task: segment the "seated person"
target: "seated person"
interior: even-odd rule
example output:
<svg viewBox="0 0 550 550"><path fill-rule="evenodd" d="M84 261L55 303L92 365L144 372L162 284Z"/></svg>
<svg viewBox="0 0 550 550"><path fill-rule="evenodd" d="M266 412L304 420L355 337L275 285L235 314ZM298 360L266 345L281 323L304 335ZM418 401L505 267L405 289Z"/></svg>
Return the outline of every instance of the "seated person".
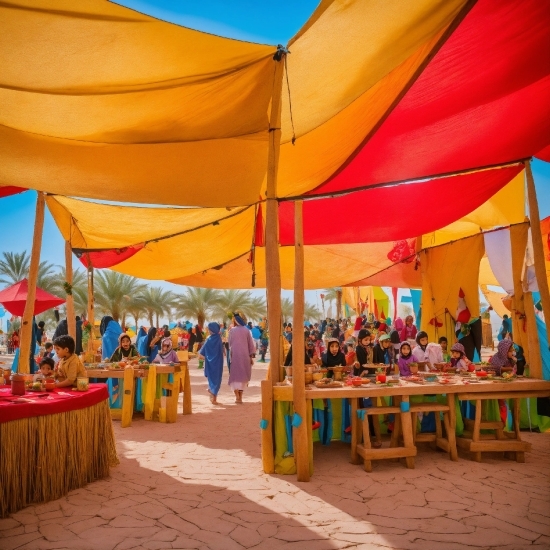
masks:
<svg viewBox="0 0 550 550"><path fill-rule="evenodd" d="M449 362L451 357L448 351L448 342L447 337L443 336L439 338L438 342L441 347L443 354L443 361L445 362Z"/></svg>
<svg viewBox="0 0 550 550"><path fill-rule="evenodd" d="M75 355L75 341L70 335L63 335L54 339L53 343L56 355L60 360L57 366L56 375L57 383L57 387L66 387L76 385L76 381L78 377L87 377L86 371L78 356Z"/></svg>
<svg viewBox="0 0 550 550"><path fill-rule="evenodd" d="M55 364L52 358L48 357L44 357L41 361L39 367L39 372L35 374L33 380L34 382L38 381L42 382L47 378L53 377Z"/></svg>
<svg viewBox="0 0 550 550"><path fill-rule="evenodd" d="M308 339L305 339L304 358L304 365L312 365L313 363L312 359L308 353L308 344L311 344ZM284 366L292 366L293 350L294 344L291 344L288 352L285 359Z"/></svg>
<svg viewBox="0 0 550 550"><path fill-rule="evenodd" d="M110 358L109 362L117 362L122 361L125 359L129 359L133 357L137 358L140 356L135 346L131 343L131 339L129 335L125 333L121 333L118 338L119 342L119 346L115 350Z"/></svg>
<svg viewBox="0 0 550 550"><path fill-rule="evenodd" d="M365 365L373 363L373 346L371 343L371 333L365 329L361 329L358 334L358 343L355 350L356 356L353 373L356 376L360 376L369 371Z"/></svg>
<svg viewBox="0 0 550 550"><path fill-rule="evenodd" d="M401 343L398 362L399 374L402 376L411 376L410 364L414 362L411 347L408 341L404 341L406 342Z"/></svg>
<svg viewBox="0 0 550 550"><path fill-rule="evenodd" d="M373 351L373 363L391 365L394 361L394 351L391 342L390 336L386 334L382 334L379 339L378 343L374 346Z"/></svg>
<svg viewBox="0 0 550 550"><path fill-rule="evenodd" d="M347 344L347 351L345 355L346 359L346 366L352 366L355 364L356 360L356 354L354 348L352 344Z"/></svg>
<svg viewBox="0 0 550 550"><path fill-rule="evenodd" d="M179 363L179 359L176 353L172 347L172 339L168 337L162 338L161 349L153 360L152 363L162 364Z"/></svg>
<svg viewBox="0 0 550 550"><path fill-rule="evenodd" d="M517 362L515 358L515 352L513 340L506 338L499 342L497 352L490 360L491 367L495 370L495 374L499 376L504 372L516 372L516 368Z"/></svg>
<svg viewBox="0 0 550 550"><path fill-rule="evenodd" d="M47 358L47 357L52 358L53 358L54 353L53 344L50 342L46 342L44 346L45 347L45 351L43 353L42 357Z"/></svg>
<svg viewBox="0 0 550 550"><path fill-rule="evenodd" d="M470 362L465 354L465 349L463 345L459 343L455 343L451 348L451 358L450 360L451 368L456 368L458 373L459 371L468 372Z"/></svg>
<svg viewBox="0 0 550 550"><path fill-rule="evenodd" d="M338 338L329 338L327 344L327 351L322 354L322 363L323 367L328 369L327 377L331 378L333 375L332 367L346 366L346 359L344 354L340 348L340 344Z"/></svg>

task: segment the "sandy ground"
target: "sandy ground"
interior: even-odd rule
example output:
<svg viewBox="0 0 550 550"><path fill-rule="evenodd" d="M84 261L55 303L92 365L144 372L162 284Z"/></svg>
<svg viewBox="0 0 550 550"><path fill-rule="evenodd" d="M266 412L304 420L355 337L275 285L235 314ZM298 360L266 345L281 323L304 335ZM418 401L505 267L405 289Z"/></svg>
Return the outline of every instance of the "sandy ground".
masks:
<svg viewBox="0 0 550 550"><path fill-rule="evenodd" d="M22 549L115 550L181 548L233 550L245 548L313 550L344 548L388 548L418 550L508 549L550 549L550 434L523 434L534 446L523 465L496 456L485 457L483 463L472 463L463 453L458 463L450 462L445 454L420 445L414 471L395 461L377 462L371 475L349 463L349 447L338 442L328 447L315 447L315 472L310 483L298 483L293 476L266 475L261 471L260 444L260 380L265 377L265 365L257 364L243 405L236 405L224 375L219 407L212 406L207 398L205 376L191 363L194 415L178 417L177 424L158 424L135 419L131 428L123 429L115 422L120 465L112 470L111 477L70 493L67 497L42 505L31 506L0 522L0 549Z"/></svg>

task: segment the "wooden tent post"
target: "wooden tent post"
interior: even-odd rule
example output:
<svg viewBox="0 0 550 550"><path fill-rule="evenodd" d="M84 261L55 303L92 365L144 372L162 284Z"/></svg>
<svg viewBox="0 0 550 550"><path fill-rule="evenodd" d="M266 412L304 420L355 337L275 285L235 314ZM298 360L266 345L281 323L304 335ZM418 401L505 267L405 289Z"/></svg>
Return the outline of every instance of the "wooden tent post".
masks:
<svg viewBox="0 0 550 550"><path fill-rule="evenodd" d="M295 201L295 266L294 289L294 312L293 316L294 328L292 347L293 387L293 402L294 414L301 416L301 423L294 428L295 440L295 447L294 452L297 469L297 481L310 481L308 433L311 427L308 423L307 407L305 393L305 337L303 327L305 301L304 292L304 260L303 237L303 200Z"/></svg>
<svg viewBox="0 0 550 550"><path fill-rule="evenodd" d="M510 226L510 240L512 255L512 272L514 288L514 295L512 299L512 309L511 313L512 327L513 340L524 349L526 361L530 364L530 358L531 352L528 339L527 334L524 330L525 305L523 289L521 281L528 235L528 226L526 223Z"/></svg>
<svg viewBox="0 0 550 550"><path fill-rule="evenodd" d="M545 314L547 338L550 347L550 291L546 273L545 260L545 253L541 230L541 225L535 185L531 167L531 161L527 161L525 164L529 210L534 257L535 269L536 276L543 310Z"/></svg>
<svg viewBox="0 0 550 550"><path fill-rule="evenodd" d="M89 352L93 353L94 351L93 345L94 339L94 325L95 321L94 316L94 279L93 266L91 265L89 255L87 260L88 268L87 273L88 277L87 281L88 283L88 306L87 311L88 321L90 326L90 330L88 343L87 348Z"/></svg>
<svg viewBox="0 0 550 550"><path fill-rule="evenodd" d="M270 379L272 383L280 381L281 358L280 353L281 325L281 283L278 234L277 177L281 135L281 99L285 58L284 54L279 61L275 60L275 69L269 127L269 141L267 178L266 233L265 241L266 245L266 282L268 314L270 361Z"/></svg>
<svg viewBox="0 0 550 550"><path fill-rule="evenodd" d="M43 192L38 192L37 197L36 212L29 272L28 281L28 293L21 325L20 353L18 371L21 373L28 373L30 366L31 346L34 351L34 339L33 322L37 282L38 276L44 219L45 200Z"/></svg>
<svg viewBox="0 0 550 550"><path fill-rule="evenodd" d="M68 333L76 342L76 323L74 305L74 298L72 294L67 294L66 301L66 314L68 329ZM72 286L73 280L72 255L72 250L69 242L65 241L65 246L66 280L67 284Z"/></svg>

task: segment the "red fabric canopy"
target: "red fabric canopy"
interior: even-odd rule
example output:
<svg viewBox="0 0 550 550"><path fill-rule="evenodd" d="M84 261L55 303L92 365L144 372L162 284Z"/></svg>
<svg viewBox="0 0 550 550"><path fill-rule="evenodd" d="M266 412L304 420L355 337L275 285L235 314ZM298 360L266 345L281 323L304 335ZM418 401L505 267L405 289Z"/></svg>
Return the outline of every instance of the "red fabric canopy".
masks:
<svg viewBox="0 0 550 550"><path fill-rule="evenodd" d="M120 249L94 250L73 249L73 251L77 256L83 265L87 268L89 267L88 261L88 257L92 266L92 267L100 269L112 267L130 258L142 249L145 246L142 244L126 247Z"/></svg>
<svg viewBox="0 0 550 550"><path fill-rule="evenodd" d="M368 142L357 150L332 178L315 190L312 194L348 189L384 182L432 176L465 169L489 166L529 157L538 153L548 145L550 137L550 49L548 33L550 26L550 10L547 2L532 0L513 2L498 0L479 0L380 128ZM441 192L436 199L443 201L445 196Z"/></svg>
<svg viewBox="0 0 550 550"><path fill-rule="evenodd" d="M18 316L23 316L28 294L28 279L24 279L1 291L0 292L0 303L12 314ZM63 304L66 301L37 287L35 300L34 315L37 315L49 309Z"/></svg>
<svg viewBox="0 0 550 550"><path fill-rule="evenodd" d="M405 239L432 232L453 222L469 213L485 202L519 173L523 168L523 164L514 166L419 182L358 191L338 197L303 201L303 216L304 245L373 242L382 242ZM290 245L294 244L294 202L284 202L279 206L280 245Z"/></svg>
<svg viewBox="0 0 550 550"><path fill-rule="evenodd" d="M0 186L0 198L6 197L26 191L27 191L27 189L13 186Z"/></svg>

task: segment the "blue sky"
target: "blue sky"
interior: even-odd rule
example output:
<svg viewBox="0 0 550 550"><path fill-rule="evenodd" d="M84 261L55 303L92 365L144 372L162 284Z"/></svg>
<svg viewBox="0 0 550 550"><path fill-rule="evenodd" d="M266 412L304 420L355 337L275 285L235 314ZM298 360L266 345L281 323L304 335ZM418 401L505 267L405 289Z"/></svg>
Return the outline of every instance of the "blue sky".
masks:
<svg viewBox="0 0 550 550"><path fill-rule="evenodd" d="M208 32L239 39L271 44L286 43L300 28L318 4L318 0L301 0L297 2L276 3L257 0L242 0L229 2L225 0L180 1L162 0L124 0L117 3L162 19ZM34 192L27 192L16 196L0 199L0 253L6 251L18 252L31 249L36 195ZM45 221L42 258L61 266L64 261L64 243L51 216L47 211ZM533 166L539 202L541 218L550 215L550 164L535 160ZM316 302L316 293L308 292L307 301ZM162 284L177 290L182 289L174 285Z"/></svg>

